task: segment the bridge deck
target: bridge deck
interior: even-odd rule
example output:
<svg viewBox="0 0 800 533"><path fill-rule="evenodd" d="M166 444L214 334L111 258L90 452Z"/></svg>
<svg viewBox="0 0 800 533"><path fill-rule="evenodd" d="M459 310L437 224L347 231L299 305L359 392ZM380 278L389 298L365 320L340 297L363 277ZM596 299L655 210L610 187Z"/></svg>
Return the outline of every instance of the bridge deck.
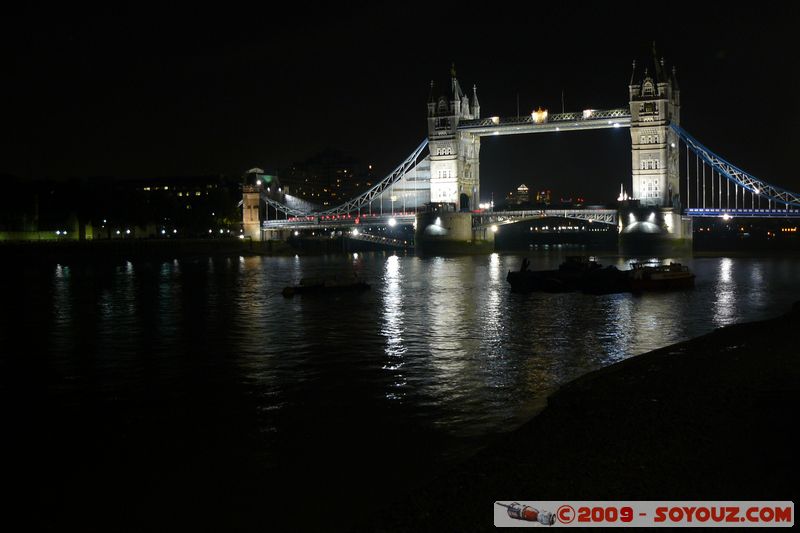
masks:
<svg viewBox="0 0 800 533"><path fill-rule="evenodd" d="M732 218L736 217L755 218L800 218L800 209L743 209L697 208L688 208L686 215L693 217L723 217L727 216Z"/></svg>

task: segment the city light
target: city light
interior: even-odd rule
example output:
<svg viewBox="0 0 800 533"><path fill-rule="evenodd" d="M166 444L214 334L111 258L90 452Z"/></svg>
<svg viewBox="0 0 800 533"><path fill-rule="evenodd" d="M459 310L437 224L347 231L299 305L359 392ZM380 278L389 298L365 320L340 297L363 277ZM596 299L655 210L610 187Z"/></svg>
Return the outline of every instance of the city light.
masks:
<svg viewBox="0 0 800 533"><path fill-rule="evenodd" d="M722 215L723 220L730 220L732 217L728 214L726 213Z"/></svg>
<svg viewBox="0 0 800 533"><path fill-rule="evenodd" d="M494 233L496 233L498 230L498 226L496 225L492 225L491 227L491 231Z"/></svg>
<svg viewBox="0 0 800 533"><path fill-rule="evenodd" d="M388 222L388 225L391 227L395 227L397 224L397 222L395 218L390 218Z"/></svg>
<svg viewBox="0 0 800 533"><path fill-rule="evenodd" d="M263 185L262 184L262 182L260 179L256 181L256 185L259 186Z"/></svg>
<svg viewBox="0 0 800 533"><path fill-rule="evenodd" d="M130 234L131 232L131 230L130 229L126 229L126 234Z"/></svg>
<svg viewBox="0 0 800 533"><path fill-rule="evenodd" d="M353 229L351 233L354 236L358 236L359 234L359 233L358 229Z"/></svg>
<svg viewBox="0 0 800 533"><path fill-rule="evenodd" d="M58 230L56 230L55 233L56 235L60 235L62 233Z"/></svg>
<svg viewBox="0 0 800 533"><path fill-rule="evenodd" d="M162 229L161 232L161 233L163 236L166 232L166 230Z"/></svg>
<svg viewBox="0 0 800 533"><path fill-rule="evenodd" d="M295 230L294 232L294 236L299 236L300 232L299 234L299 231Z"/></svg>
<svg viewBox="0 0 800 533"><path fill-rule="evenodd" d="M585 109L587 110L583 110L582 115L583 115L583 119L587 119L591 118L594 113L594 110L590 109Z"/></svg>

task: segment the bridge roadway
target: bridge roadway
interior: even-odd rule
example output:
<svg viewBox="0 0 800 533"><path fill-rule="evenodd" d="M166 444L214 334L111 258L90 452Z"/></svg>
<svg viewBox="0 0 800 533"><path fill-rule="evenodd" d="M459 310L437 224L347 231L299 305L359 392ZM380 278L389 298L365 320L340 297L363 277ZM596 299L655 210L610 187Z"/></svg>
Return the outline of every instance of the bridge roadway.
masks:
<svg viewBox="0 0 800 533"><path fill-rule="evenodd" d="M800 209L737 209L715 208L689 208L687 211L687 216L703 218L715 217L744 218L800 218Z"/></svg>
<svg viewBox="0 0 800 533"><path fill-rule="evenodd" d="M266 230L295 229L317 229L321 227L337 228L346 227L368 227L402 225L410 225L414 223L415 217L415 212L396 212L383 214L339 215L292 217L285 219L270 220L262 222L262 229ZM617 224L617 209L546 209L544 210L507 211L473 213L473 224L475 228L509 224L529 220L553 217L582 220L610 224Z"/></svg>
<svg viewBox="0 0 800 533"><path fill-rule="evenodd" d="M317 216L311 215L300 217L291 217L287 219L268 220L262 222L262 229L268 230L291 229L318 229L322 227L338 228L360 226L364 227L391 226L394 219L394 225L410 225L414 223L415 217L415 212L396 212L383 214L339 215L331 215Z"/></svg>

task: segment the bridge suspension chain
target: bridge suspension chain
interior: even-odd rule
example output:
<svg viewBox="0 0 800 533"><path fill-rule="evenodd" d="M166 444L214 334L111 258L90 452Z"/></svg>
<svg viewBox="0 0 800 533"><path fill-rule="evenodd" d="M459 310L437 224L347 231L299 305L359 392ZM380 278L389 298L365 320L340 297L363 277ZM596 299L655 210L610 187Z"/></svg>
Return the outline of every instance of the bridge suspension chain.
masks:
<svg viewBox="0 0 800 533"><path fill-rule="evenodd" d="M290 207L271 198L262 191L262 197L268 205L283 213L287 216L302 217L313 216L344 215L358 212L364 207L370 204L406 175L412 168L416 169L421 154L428 145L427 138L418 145L414 151L387 176L364 193L342 204L326 210L314 210L304 211Z"/></svg>
<svg viewBox="0 0 800 533"><path fill-rule="evenodd" d="M758 208L760 208L762 199L766 199L769 209L775 204L783 204L787 209L800 207L800 195L782 188L774 186L755 177L716 155L677 125L671 123L670 127L687 146L687 207L691 209L689 177L689 149L697 157L695 174L696 186L695 197L698 208L739 209L739 189L742 188L742 208L746 208L745 195L749 191L751 198L751 208L756 210L756 198L758 198ZM706 203L706 166L710 166L711 172L710 182L711 190L710 207ZM726 177L727 205L723 207L722 182L722 176ZM730 183L734 183L734 206L730 206ZM715 188L714 175L716 171L718 181ZM702 173L700 169L701 160L703 165ZM700 184L702 179L702 188Z"/></svg>

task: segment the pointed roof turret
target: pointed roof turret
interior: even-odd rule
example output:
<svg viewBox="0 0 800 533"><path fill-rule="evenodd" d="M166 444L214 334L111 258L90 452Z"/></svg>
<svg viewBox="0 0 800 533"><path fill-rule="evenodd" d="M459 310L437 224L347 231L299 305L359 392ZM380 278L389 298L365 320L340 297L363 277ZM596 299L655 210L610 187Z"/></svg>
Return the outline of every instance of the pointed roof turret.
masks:
<svg viewBox="0 0 800 533"><path fill-rule="evenodd" d="M435 103L435 93L434 95L435 88L435 84L434 80L430 80L430 89L429 94L428 103Z"/></svg>
<svg viewBox="0 0 800 533"><path fill-rule="evenodd" d="M454 100L458 99L459 100L463 97L463 92L461 89L457 79L456 74L455 64L453 61L451 68L452 91L453 95L452 98Z"/></svg>
<svg viewBox="0 0 800 533"><path fill-rule="evenodd" d="M653 40L652 47L653 60L655 64L655 71L656 83L661 83L666 81L666 78L663 72L664 62L664 58L658 59L658 55L656 49L656 44Z"/></svg>
<svg viewBox="0 0 800 533"><path fill-rule="evenodd" d="M635 83L636 62L635 58L632 62L632 70L630 79L629 86L633 86Z"/></svg>
<svg viewBox="0 0 800 533"><path fill-rule="evenodd" d="M671 81L672 89L676 91L680 90L679 89L679 86L677 80L676 72L677 70L675 66L673 65L671 73Z"/></svg>
<svg viewBox="0 0 800 533"><path fill-rule="evenodd" d="M478 100L477 93L477 87L475 83L473 86L473 93L472 104L473 108L480 105Z"/></svg>

